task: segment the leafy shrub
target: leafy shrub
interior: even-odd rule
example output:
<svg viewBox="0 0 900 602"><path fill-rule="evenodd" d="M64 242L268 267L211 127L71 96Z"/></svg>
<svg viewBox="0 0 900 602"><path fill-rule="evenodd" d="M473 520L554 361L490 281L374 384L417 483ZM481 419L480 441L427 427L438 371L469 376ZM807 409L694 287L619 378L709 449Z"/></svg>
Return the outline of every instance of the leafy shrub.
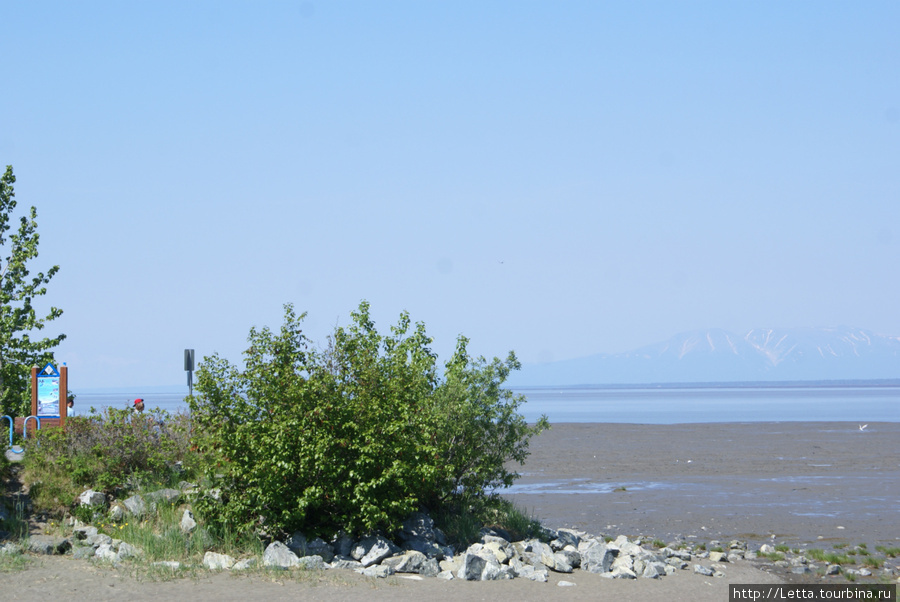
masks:
<svg viewBox="0 0 900 602"><path fill-rule="evenodd" d="M387 337L377 333L366 302L361 303L348 328L337 327L324 350L312 348L300 329L304 315L297 316L288 304L280 332L251 329L243 371L216 355L205 359L198 372L197 395L188 399L194 421L194 443L206 459L210 478L223 488L222 500L203 499L196 505L209 521L239 529L262 529L272 534L296 530L325 535L341 529L356 533L395 528L409 513L422 507L436 509L457 495L479 496L512 483L518 475L507 468L509 461L524 462L530 437L547 427L546 417L531 427L516 410L525 399L501 388L510 371L520 366L513 353L504 361L469 357L463 336L440 378L423 323L412 328L405 312Z"/></svg>
<svg viewBox="0 0 900 602"><path fill-rule="evenodd" d="M190 420L186 414L169 414L159 409L143 414L128 410L108 408L103 411L67 419L65 429L43 429L38 432L35 443L29 444L25 459L25 481L36 486L32 488L32 497L39 508L58 508L67 506L87 487L112 493L120 489L136 488L145 483L166 485L177 477L173 470L174 463L189 458Z"/></svg>

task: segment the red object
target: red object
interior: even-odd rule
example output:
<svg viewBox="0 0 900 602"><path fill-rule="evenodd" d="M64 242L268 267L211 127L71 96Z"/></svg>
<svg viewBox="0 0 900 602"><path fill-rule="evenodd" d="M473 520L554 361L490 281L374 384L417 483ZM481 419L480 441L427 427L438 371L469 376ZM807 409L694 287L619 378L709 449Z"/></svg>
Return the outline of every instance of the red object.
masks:
<svg viewBox="0 0 900 602"><path fill-rule="evenodd" d="M143 399L139 398L134 400L134 405L138 405L139 403L143 403L144 401Z"/></svg>

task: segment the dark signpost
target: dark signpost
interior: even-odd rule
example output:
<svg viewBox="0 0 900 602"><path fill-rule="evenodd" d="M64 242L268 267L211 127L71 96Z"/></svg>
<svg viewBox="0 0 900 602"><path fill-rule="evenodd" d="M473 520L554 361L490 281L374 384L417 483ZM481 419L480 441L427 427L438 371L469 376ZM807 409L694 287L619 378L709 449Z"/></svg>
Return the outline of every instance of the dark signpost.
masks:
<svg viewBox="0 0 900 602"><path fill-rule="evenodd" d="M187 382L189 389L189 394L192 395L192 373L194 369L194 349L184 349L184 368L187 373Z"/></svg>

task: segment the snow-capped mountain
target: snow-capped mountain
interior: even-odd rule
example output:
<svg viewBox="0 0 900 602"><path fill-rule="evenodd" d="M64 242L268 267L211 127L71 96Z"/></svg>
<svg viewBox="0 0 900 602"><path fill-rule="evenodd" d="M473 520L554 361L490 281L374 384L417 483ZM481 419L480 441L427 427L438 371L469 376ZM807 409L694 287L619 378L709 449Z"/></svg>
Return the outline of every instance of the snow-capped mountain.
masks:
<svg viewBox="0 0 900 602"><path fill-rule="evenodd" d="M851 327L838 328L754 329L742 336L718 329L691 332L679 334L666 341L621 354L604 354L545 364L527 364L510 378L510 385L641 384L656 383L892 379L900 378L900 337L886 336Z"/></svg>

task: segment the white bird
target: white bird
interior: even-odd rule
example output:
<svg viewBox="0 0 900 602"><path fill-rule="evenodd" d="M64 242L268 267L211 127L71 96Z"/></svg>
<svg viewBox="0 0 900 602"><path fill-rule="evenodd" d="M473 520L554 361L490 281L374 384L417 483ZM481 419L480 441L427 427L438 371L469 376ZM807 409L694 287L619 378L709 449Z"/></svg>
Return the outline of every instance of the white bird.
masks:
<svg viewBox="0 0 900 602"><path fill-rule="evenodd" d="M866 425L859 425L859 429L860 431L864 431L867 428L868 424L864 424Z"/></svg>

